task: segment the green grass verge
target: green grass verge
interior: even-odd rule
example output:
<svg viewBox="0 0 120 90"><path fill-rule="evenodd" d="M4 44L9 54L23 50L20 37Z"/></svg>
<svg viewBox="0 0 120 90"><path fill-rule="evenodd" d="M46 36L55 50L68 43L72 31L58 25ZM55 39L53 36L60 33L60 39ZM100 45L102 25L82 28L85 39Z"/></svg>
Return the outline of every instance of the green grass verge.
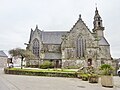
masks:
<svg viewBox="0 0 120 90"><path fill-rule="evenodd" d="M76 71L75 70L65 69L26 69L14 68L7 68L10 70L15 70L26 71L39 72L63 72L70 73L68 72L73 73L71 72L75 73Z"/></svg>
<svg viewBox="0 0 120 90"><path fill-rule="evenodd" d="M41 70L37 69L39 70L33 69L27 69L13 68L5 68L4 71L6 74L10 74L21 75L25 75L38 76L45 76L58 77L73 77L71 78L76 77L77 77L77 75L75 71L67 70L59 70L55 69L57 70L53 69L47 69L43 70L45 69L39 69Z"/></svg>

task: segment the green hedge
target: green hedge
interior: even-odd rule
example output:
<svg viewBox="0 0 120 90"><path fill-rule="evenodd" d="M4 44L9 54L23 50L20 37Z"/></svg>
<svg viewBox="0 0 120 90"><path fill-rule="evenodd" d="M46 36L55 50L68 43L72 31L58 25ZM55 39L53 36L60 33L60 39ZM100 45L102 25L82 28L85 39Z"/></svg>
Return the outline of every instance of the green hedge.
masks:
<svg viewBox="0 0 120 90"><path fill-rule="evenodd" d="M13 69L5 68L4 70L5 74L9 74L20 75L24 75L37 76L44 76L57 77L68 77L73 78L77 77L77 73L73 72L60 72L54 71L56 72L52 72L48 71L50 72L42 71L37 70L39 71L35 70L36 71L30 70L25 69L27 70L23 69L20 69L16 70L18 69Z"/></svg>
<svg viewBox="0 0 120 90"><path fill-rule="evenodd" d="M40 68L43 69L54 68L54 64L53 63L49 61L45 61L44 63L40 65Z"/></svg>

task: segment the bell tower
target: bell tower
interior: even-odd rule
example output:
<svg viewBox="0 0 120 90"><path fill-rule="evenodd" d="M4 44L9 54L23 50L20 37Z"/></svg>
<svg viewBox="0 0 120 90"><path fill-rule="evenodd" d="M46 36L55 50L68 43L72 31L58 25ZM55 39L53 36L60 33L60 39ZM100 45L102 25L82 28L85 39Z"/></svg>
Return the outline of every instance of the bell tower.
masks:
<svg viewBox="0 0 120 90"><path fill-rule="evenodd" d="M104 36L104 32L103 34L104 28L102 22L102 18L101 18L97 9L97 7L96 7L94 19L93 24L94 25L93 32L97 34L98 37L100 37Z"/></svg>

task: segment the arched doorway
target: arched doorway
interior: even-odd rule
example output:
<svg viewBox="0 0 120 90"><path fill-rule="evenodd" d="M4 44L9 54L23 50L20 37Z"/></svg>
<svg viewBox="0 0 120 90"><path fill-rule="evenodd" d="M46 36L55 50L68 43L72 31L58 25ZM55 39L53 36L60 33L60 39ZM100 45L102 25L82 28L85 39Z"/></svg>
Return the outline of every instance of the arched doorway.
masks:
<svg viewBox="0 0 120 90"><path fill-rule="evenodd" d="M90 59L92 58L88 59L87 63L89 67L90 66L92 65L92 59Z"/></svg>
<svg viewBox="0 0 120 90"><path fill-rule="evenodd" d="M55 60L55 68L61 68L62 62L61 60Z"/></svg>

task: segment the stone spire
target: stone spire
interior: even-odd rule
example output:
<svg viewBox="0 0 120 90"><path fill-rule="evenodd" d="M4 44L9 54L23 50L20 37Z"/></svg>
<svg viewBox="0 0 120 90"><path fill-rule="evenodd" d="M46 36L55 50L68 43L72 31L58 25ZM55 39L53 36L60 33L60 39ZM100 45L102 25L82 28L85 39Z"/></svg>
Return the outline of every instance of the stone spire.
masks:
<svg viewBox="0 0 120 90"><path fill-rule="evenodd" d="M95 15L99 14L98 13L97 7L96 6Z"/></svg>
<svg viewBox="0 0 120 90"><path fill-rule="evenodd" d="M98 11L97 6L95 12L94 20L98 18L101 18Z"/></svg>

